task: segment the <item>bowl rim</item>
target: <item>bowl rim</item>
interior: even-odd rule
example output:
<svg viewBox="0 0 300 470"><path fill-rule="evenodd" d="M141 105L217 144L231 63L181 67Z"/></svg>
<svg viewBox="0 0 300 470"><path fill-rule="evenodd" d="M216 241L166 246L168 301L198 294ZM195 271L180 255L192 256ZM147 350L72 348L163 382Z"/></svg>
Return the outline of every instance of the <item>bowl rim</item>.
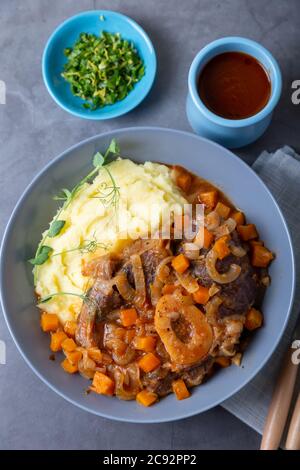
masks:
<svg viewBox="0 0 300 470"><path fill-rule="evenodd" d="M16 346L24 360L30 368L46 385L60 396L76 406L92 414L116 421L145 424L169 422L180 420L199 414L213 408L229 398L239 391L251 381L262 369L271 357L280 341L288 323L294 300L296 279L295 270L295 260L293 247L289 229L281 210L273 195L263 181L252 168L231 151L216 143L208 139L201 137L190 132L162 127L148 126L134 126L107 131L85 139L65 150L45 165L36 175L24 190L17 203L9 219L4 232L0 249L0 298L2 309L6 324ZM139 131L166 132L170 134L178 134L206 142L221 149L227 153L230 158L234 158L237 164L243 167L247 167L258 182L268 194L276 208L286 234L289 246L289 254L291 258L292 270L292 286L290 298L285 319L275 341L273 343L268 354L264 357L259 365L251 373L220 400L216 399L213 403L203 408L199 411L195 406L189 413L177 411L176 417L154 419L150 417L135 418L119 417L113 416L101 410L95 411L71 398L49 381L49 379L32 364L26 354L23 350L14 332L10 322L10 315L6 306L6 302L4 288L4 262L5 254L10 232L13 230L15 220L25 201L32 188L41 177L47 173L50 168L61 160L73 150L92 142L100 137L108 137L113 136L116 132L119 134L133 133Z"/></svg>
<svg viewBox="0 0 300 470"><path fill-rule="evenodd" d="M42 59L42 75L45 86L52 99L64 110L74 116L90 120L106 120L121 116L131 111L139 105L146 97L149 93L155 80L157 71L157 58L154 46L150 38L144 29L134 20L130 17L116 11L110 10L87 10L79 13L68 18L57 26L48 38L43 50ZM113 109L115 104L111 105L107 105L99 109L104 111L106 108L105 114L89 114L85 108L75 110L70 108L64 101L59 99L51 83L49 76L49 50L57 35L61 31L69 24L81 18L91 16L89 15L98 16L105 15L118 18L127 23L135 29L146 45L153 59L153 64L150 69L148 86L142 88L141 92L131 104L122 107L118 110ZM130 93L135 91L133 87ZM144 77L141 78L140 82L142 82ZM116 103L122 103L122 100L118 102Z"/></svg>
<svg viewBox="0 0 300 470"><path fill-rule="evenodd" d="M238 128L250 126L259 122L272 113L280 98L282 89L282 75L277 61L268 49L259 43L251 39L237 36L229 36L214 40L202 48L195 56L190 67L188 75L188 88L192 99L198 110L210 121L221 126L231 128ZM257 52L263 55L273 73L273 79L270 78L271 84L271 95L266 105L257 113L247 118L241 119L226 119L216 114L209 110L201 99L197 90L197 80L200 64L206 65L205 61L208 54L215 52L214 57L218 55L219 48L225 45L232 45L233 47L244 46L248 47L252 52L246 52L256 58ZM237 49L232 50L237 52Z"/></svg>

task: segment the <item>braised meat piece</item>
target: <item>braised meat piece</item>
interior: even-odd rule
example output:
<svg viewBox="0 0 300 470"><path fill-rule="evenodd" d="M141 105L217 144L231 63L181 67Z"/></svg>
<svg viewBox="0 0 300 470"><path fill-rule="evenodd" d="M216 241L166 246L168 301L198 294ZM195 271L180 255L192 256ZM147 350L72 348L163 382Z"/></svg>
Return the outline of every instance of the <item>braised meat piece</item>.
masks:
<svg viewBox="0 0 300 470"><path fill-rule="evenodd" d="M112 310L122 306L122 299L117 291L115 290L110 282L118 266L119 261L110 256L105 255L92 261L85 269L85 273L95 278L94 284L87 293L86 299L83 303L81 311L79 316L76 334L76 339L79 344L84 347L88 347L97 346L99 340L97 336L96 321L104 320L106 315Z"/></svg>
<svg viewBox="0 0 300 470"><path fill-rule="evenodd" d="M219 294L223 301L222 305L219 308L219 315L222 317L235 314L243 314L247 312L257 297L258 285L257 275L251 265L247 255L240 258L232 255L230 255L222 260L217 260L216 267L221 274L227 272L231 264L238 264L241 268L241 273L236 280L228 284L218 285L220 288L220 294ZM194 277L195 277L199 280L200 284L206 287L210 287L213 283L206 269L206 262L204 258L191 262L191 271Z"/></svg>

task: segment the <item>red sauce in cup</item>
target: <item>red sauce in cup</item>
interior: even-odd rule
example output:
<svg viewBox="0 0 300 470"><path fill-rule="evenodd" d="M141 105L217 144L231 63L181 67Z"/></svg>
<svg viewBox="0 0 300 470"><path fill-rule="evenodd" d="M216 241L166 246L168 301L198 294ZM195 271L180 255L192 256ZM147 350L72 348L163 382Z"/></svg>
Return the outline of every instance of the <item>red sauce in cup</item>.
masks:
<svg viewBox="0 0 300 470"><path fill-rule="evenodd" d="M207 108L215 114L227 119L243 119L254 115L261 111L267 103L270 97L271 91L271 83L267 72L259 61L250 55L240 52L227 52L216 56L206 64L199 76L198 85L198 92L201 99Z"/></svg>

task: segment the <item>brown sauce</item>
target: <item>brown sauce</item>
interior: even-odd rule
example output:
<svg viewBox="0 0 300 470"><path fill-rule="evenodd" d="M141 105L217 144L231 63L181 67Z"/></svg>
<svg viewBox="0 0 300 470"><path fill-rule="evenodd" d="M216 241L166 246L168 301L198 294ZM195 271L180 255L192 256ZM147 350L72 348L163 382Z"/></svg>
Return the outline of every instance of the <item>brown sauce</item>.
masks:
<svg viewBox="0 0 300 470"><path fill-rule="evenodd" d="M240 52L228 52L218 55L208 62L200 74L198 82L198 92L201 99L207 108L215 114L228 119L243 119L255 115L264 108L270 98L271 90L271 85L269 77L263 66L253 57L247 54Z"/></svg>

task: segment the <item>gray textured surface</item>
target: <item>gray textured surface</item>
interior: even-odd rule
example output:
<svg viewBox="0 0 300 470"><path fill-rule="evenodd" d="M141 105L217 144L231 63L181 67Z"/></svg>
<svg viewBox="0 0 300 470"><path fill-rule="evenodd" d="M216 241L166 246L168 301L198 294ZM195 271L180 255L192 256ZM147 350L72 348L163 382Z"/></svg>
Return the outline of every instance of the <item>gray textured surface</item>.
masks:
<svg viewBox="0 0 300 470"><path fill-rule="evenodd" d="M299 42L300 6L298 0L250 0L229 0L225 1L207 0L149 0L142 2L138 0L47 0L0 0L0 80L5 80L7 87L7 105L0 105L0 181L1 186L0 215L1 233L19 196L35 174L51 159L69 146L85 138L109 129L134 125L158 125L189 130L184 110L188 68L196 52L209 41L225 35L243 35L260 41L274 53L282 68L284 83L283 95L271 126L265 135L255 144L236 152L251 164L262 149L272 150L286 143L299 149L299 107L291 105L291 81L300 78L300 55ZM7 364L0 367L0 449L46 449L50 448L71 449L134 449L138 448L157 449L208 449L231 448L235 449L258 448L260 436L219 407L194 418L170 424L142 426L110 422L90 415L73 407L48 389L27 367L16 350L1 316L0 321L0 340L5 340L7 347ZM40 62L45 41L54 28L64 19L80 11L94 8L107 8L120 11L131 16L145 27L152 39L157 51L159 64L157 81L151 94L139 108L126 116L107 122L89 122L72 117L57 107L47 93L42 81Z"/></svg>

